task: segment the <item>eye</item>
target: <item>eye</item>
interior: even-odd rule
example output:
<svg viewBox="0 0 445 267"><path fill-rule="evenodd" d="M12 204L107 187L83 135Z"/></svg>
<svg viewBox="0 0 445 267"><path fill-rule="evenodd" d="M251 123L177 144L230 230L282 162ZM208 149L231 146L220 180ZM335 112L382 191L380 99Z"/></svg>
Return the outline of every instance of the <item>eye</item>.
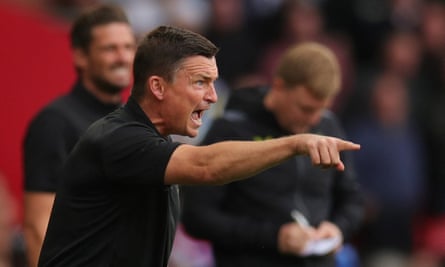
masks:
<svg viewBox="0 0 445 267"><path fill-rule="evenodd" d="M102 51L107 52L112 52L116 49L114 45L106 45L105 47L104 45L101 49Z"/></svg>
<svg viewBox="0 0 445 267"><path fill-rule="evenodd" d="M126 50L132 51L135 51L136 50L136 46L133 44L128 44L125 46Z"/></svg>
<svg viewBox="0 0 445 267"><path fill-rule="evenodd" d="M206 83L204 80L197 80L195 83L196 86L201 88L205 87Z"/></svg>

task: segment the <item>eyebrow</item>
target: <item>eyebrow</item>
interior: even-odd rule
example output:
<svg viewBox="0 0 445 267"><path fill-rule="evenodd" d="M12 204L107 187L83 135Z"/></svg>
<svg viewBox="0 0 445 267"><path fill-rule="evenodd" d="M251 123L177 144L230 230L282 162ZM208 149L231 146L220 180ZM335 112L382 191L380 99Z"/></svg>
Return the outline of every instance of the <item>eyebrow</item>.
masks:
<svg viewBox="0 0 445 267"><path fill-rule="evenodd" d="M214 79L211 76L211 75L204 73L197 73L195 74L189 75L191 79L196 78L201 78L207 81L211 81ZM215 78L215 79L216 80L218 77Z"/></svg>
<svg viewBox="0 0 445 267"><path fill-rule="evenodd" d="M187 76L191 79L193 79L197 77L204 79L208 81L212 81L214 78L215 82L219 77L217 74L217 76L213 78L211 74L208 72L203 71L203 70L195 72L196 73L190 73L193 71L190 71L187 67L181 66L176 70L179 71L181 70L185 72Z"/></svg>

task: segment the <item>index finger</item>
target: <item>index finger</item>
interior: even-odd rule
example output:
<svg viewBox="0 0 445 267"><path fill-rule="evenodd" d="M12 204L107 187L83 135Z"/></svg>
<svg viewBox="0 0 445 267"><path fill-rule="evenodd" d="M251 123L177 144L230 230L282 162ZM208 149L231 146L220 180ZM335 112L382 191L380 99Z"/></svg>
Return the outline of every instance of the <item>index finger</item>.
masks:
<svg viewBox="0 0 445 267"><path fill-rule="evenodd" d="M361 148L360 144L357 144L350 141L346 141L344 140L338 139L337 143L337 147L338 151L349 150L359 150Z"/></svg>

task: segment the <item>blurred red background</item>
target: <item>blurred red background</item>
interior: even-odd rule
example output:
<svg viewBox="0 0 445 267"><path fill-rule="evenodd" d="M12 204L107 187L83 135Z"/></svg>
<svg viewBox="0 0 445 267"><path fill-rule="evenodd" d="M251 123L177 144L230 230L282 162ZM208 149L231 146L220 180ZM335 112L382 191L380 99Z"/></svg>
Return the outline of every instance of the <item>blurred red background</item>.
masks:
<svg viewBox="0 0 445 267"><path fill-rule="evenodd" d="M75 75L72 65L68 34L70 26L65 22L61 22L32 10L28 10L7 4L0 4L0 34L2 40L0 46L0 71L2 79L1 90L2 105L0 105L0 121L2 125L0 143L0 170L6 178L6 183L10 190L17 205L17 222L21 222L22 214L22 186L23 182L22 161L22 142L27 125L38 110L51 100L68 90L75 79Z"/></svg>

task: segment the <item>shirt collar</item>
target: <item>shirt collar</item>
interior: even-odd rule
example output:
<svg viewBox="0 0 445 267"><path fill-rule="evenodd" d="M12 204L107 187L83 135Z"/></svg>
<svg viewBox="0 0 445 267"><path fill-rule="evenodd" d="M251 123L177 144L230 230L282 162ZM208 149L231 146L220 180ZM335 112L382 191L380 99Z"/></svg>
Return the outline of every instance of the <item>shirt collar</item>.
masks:
<svg viewBox="0 0 445 267"><path fill-rule="evenodd" d="M121 103L117 104L104 103L97 98L91 93L87 90L83 83L79 80L74 84L71 93L82 100L82 102L90 104L109 112L114 111L114 110L122 105Z"/></svg>
<svg viewBox="0 0 445 267"><path fill-rule="evenodd" d="M138 103L132 96L130 96L126 104L125 103L124 109L132 115L135 120L139 122L147 125L155 130L158 134L160 136L167 140L171 141L171 137L169 136L165 136L161 135L157 129L151 121L147 116Z"/></svg>

